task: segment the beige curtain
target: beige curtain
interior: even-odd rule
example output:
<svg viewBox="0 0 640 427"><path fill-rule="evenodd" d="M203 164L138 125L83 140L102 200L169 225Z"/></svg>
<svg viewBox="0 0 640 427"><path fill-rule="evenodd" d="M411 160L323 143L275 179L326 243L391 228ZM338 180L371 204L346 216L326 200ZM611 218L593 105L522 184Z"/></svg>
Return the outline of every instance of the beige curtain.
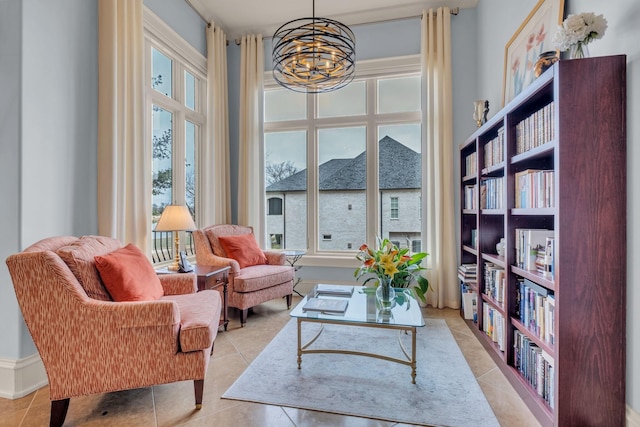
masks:
<svg viewBox="0 0 640 427"><path fill-rule="evenodd" d="M261 35L248 35L241 38L241 63L239 137L238 194L238 224L253 226L256 238L261 247L265 247L263 206L264 196L264 175L263 171L262 116L263 77L264 63L263 40Z"/></svg>
<svg viewBox="0 0 640 427"><path fill-rule="evenodd" d="M99 40L98 51L99 64L98 109L98 160L97 164L98 180L98 234L119 239L122 243L134 243L148 254L148 239L151 229L150 220L151 216L149 199L151 192L150 147L144 139L145 106L144 99L144 53L142 0L99 0L98 25Z"/></svg>
<svg viewBox="0 0 640 427"><path fill-rule="evenodd" d="M422 17L421 59L423 98L422 104L423 124L422 130L423 148L423 202L423 234L429 256L430 268L428 276L435 291L429 294L428 303L439 308L447 307L459 308L460 300L457 278L457 267L454 198L452 121L452 84L450 22L450 11L447 6L434 10L424 11Z"/></svg>
<svg viewBox="0 0 640 427"><path fill-rule="evenodd" d="M222 29L211 23L206 30L207 44L207 129L206 136L199 159L200 163L198 188L205 191L200 191L197 216L198 226L202 227L215 224L231 223L230 178L229 152L228 111L227 54L226 37Z"/></svg>

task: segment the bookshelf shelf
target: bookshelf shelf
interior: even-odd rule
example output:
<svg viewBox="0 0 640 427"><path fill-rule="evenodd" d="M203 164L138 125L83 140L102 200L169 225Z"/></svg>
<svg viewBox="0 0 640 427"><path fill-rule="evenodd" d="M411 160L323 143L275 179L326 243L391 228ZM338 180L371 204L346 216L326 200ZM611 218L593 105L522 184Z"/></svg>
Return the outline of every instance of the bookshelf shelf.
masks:
<svg viewBox="0 0 640 427"><path fill-rule="evenodd" d="M625 425L626 257L626 55L561 61L555 64L460 145L460 198L468 202L472 194L480 199L471 202L480 209L460 210L460 263L477 265L477 282L467 286L477 298L477 316L466 322L543 426L585 425L616 426ZM495 247L501 237L506 241L504 256L497 256ZM504 295L500 304L495 298L503 289Z"/></svg>

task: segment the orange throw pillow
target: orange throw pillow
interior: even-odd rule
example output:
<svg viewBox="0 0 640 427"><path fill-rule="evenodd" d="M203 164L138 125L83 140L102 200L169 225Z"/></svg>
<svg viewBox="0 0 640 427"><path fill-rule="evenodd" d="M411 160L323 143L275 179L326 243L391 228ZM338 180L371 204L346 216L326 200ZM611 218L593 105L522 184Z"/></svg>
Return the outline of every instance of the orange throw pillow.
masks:
<svg viewBox="0 0 640 427"><path fill-rule="evenodd" d="M228 257L236 260L239 264L241 269L250 266L265 264L267 263L267 259L263 252L258 245L256 240L253 234L240 234L242 235L221 236L218 238L222 246Z"/></svg>
<svg viewBox="0 0 640 427"><path fill-rule="evenodd" d="M127 301L147 301L156 300L165 294L160 281L153 267L147 257L133 244L129 244L106 255L94 257L97 269L104 284L114 301L120 302Z"/></svg>

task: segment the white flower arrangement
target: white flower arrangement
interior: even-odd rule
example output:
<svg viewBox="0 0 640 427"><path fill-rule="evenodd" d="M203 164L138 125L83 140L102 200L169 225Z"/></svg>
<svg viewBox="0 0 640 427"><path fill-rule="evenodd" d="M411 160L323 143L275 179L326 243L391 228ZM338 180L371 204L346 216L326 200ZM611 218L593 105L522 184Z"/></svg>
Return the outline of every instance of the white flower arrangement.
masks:
<svg viewBox="0 0 640 427"><path fill-rule="evenodd" d="M601 39L607 28L607 21L603 15L596 15L590 12L569 15L563 22L563 24L558 26L558 30L554 37L553 42L560 51L565 51L576 45L581 44L585 45L596 39Z"/></svg>

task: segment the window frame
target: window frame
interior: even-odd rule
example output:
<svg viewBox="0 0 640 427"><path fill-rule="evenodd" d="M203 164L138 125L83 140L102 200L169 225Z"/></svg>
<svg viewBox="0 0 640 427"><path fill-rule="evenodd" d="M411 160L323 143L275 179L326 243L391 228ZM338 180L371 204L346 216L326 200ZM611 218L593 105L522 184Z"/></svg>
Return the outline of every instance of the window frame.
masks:
<svg viewBox="0 0 640 427"><path fill-rule="evenodd" d="M207 76L207 62L206 58L149 9L145 5L143 14L144 32L145 130L145 141L149 146L151 154L151 142L153 134L152 123L152 107L156 105L172 114L172 203L186 204L186 138L187 120L197 127L194 133L195 182L198 183L198 171L205 169L200 157L207 124L206 104ZM152 88L150 78L152 74L152 48L158 51L172 60L172 94L171 98ZM189 72L195 78L194 109L188 108L186 100L185 72ZM196 211L199 204L200 195L205 190L196 185L195 199ZM150 208L153 202L150 195L149 200ZM153 164L153 157L146 160ZM197 219L198 213L192 212Z"/></svg>
<svg viewBox="0 0 640 427"><path fill-rule="evenodd" d="M361 117L356 116L344 117L318 118L316 113L318 104L317 95L307 95L307 118L298 120L263 122L263 132L307 131L307 242L305 265L320 266L340 266L349 267L358 266L354 256L356 250L348 251L321 251L317 249L322 238L319 231L319 220L317 214L319 194L318 187L318 146L317 142L318 130L328 128L366 126L367 176L366 203L367 212L366 225L366 242L374 242L380 228L380 204L378 198L379 174L378 157L378 139L377 130L379 125L387 125L413 123L422 123L422 111L377 114L376 82L375 78L389 78L420 74L420 55L407 56L360 61L356 63L357 80L367 80L366 89L367 114ZM264 73L264 91L281 88L273 78L271 71ZM422 173L424 176L425 162L422 161ZM421 201L423 193L419 194Z"/></svg>
<svg viewBox="0 0 640 427"><path fill-rule="evenodd" d="M390 220L399 220L399 197L395 196L391 196L390 199ZM394 215L395 212L395 217Z"/></svg>

